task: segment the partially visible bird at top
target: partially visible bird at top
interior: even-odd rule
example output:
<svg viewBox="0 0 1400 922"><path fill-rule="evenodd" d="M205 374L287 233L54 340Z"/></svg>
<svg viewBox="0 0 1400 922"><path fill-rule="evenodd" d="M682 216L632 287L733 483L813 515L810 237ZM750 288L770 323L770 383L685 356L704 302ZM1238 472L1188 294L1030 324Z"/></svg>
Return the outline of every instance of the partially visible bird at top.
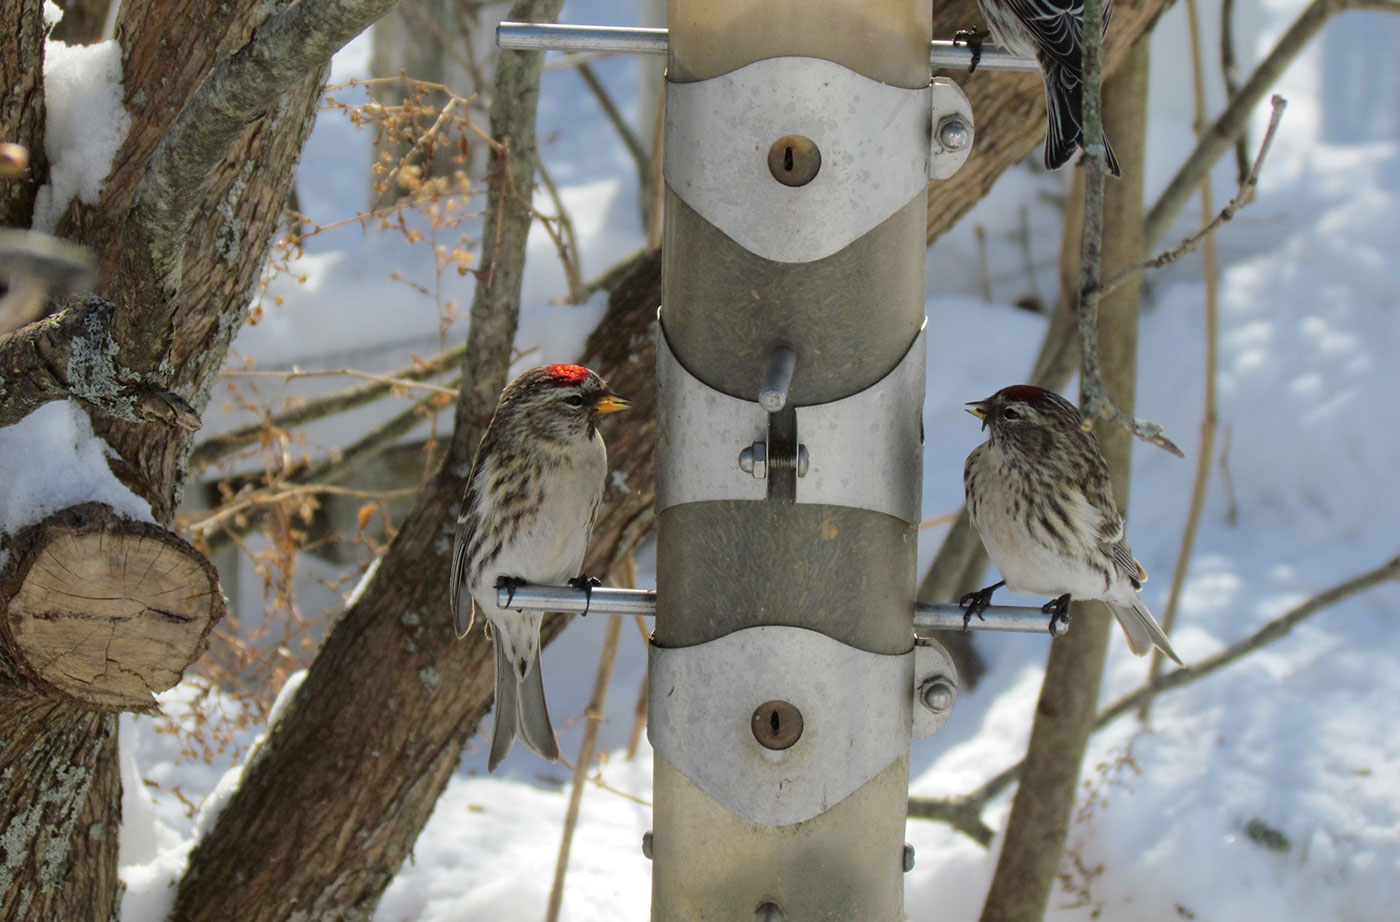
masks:
<svg viewBox="0 0 1400 922"><path fill-rule="evenodd" d="M962 597L966 620L986 609L996 588L1056 597L1042 608L1055 620L1066 617L1071 598L1104 600L1121 625L1133 653L1144 656L1154 645L1180 666L1182 662L1137 592L1148 576L1131 551L1113 497L1109 471L1095 436L1082 428L1079 410L1060 395L1031 385L1013 385L968 405L991 437L971 451L965 463L964 481L968 513L1003 581Z"/></svg>
<svg viewBox="0 0 1400 922"><path fill-rule="evenodd" d="M489 626L495 653L495 718L488 768L493 771L506 756L518 734L531 749L553 762L560 751L548 714L540 666L540 612L514 611L497 605L498 588L513 589L525 583L590 587L597 581L579 574L606 483L607 453L597 426L600 416L627 408L630 402L614 394L599 375L583 366L554 364L533 368L511 381L504 390L475 455L458 519L452 558L450 597L457 637L466 636L479 610Z"/></svg>
<svg viewBox="0 0 1400 922"><path fill-rule="evenodd" d="M1003 47L1021 57L1034 56L1040 64L1044 77L1048 122L1044 153L1045 166L1052 170L1062 167L1083 144L1082 113L1083 87L1083 0L978 0L992 37ZM963 31L956 34L955 41L968 44L974 54L969 72L975 70L980 56L981 36L974 31ZM1106 167L1115 177L1120 175L1120 167L1105 136ZM1113 0L1104 0L1101 34L1106 34Z"/></svg>

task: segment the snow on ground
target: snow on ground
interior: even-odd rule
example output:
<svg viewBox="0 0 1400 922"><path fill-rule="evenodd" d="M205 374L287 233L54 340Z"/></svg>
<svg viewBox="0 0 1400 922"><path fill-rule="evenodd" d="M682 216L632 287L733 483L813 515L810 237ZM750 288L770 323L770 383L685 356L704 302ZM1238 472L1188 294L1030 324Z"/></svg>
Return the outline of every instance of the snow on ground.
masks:
<svg viewBox="0 0 1400 922"><path fill-rule="evenodd" d="M1400 142L1400 90L1393 50L1400 42L1400 18L1348 12L1288 73L1279 88L1291 102L1257 201L1222 231L1221 440L1229 482L1216 464L1181 610L1175 646L1190 662L1245 636L1316 592L1396 554L1400 444L1391 394L1400 391ZM1093 740L1084 776L1094 792L1071 831L1078 881L1052 897L1050 919L1378 919L1400 902L1400 732L1400 641L1394 628L1400 588L1390 584L1315 617L1279 643L1216 676L1157 700L1149 729L1125 718ZM1032 290L1052 294L1058 223L1046 196L1063 195L1067 177L1021 170L1006 177L983 204L931 251L925 512L931 518L958 506L961 461L982 435L961 407L1026 374L1043 322L1009 303ZM539 918L548 897L569 775L519 746L497 776L484 775L484 740L479 735L375 918L381 922ZM313 277L236 344L265 367L348 360L380 372L441 342L436 307L417 302L387 274L411 258L390 236L350 229L316 243L300 267ZM1138 413L1164 423L1188 454L1187 462L1138 446L1128 531L1152 578L1143 595L1151 608L1163 609L1187 504L1201 409L1203 294L1196 257L1154 275L1143 318ZM178 745L143 718L123 718L123 765L127 786L122 858L126 922L155 922L196 832L173 791L199 805L231 765L177 762ZM982 640L990 671L935 739L913 742L911 790L921 796L968 792L1023 752L1049 639L1019 635ZM574 212L589 276L641 244L629 162L571 72L547 76L540 109L543 153ZM646 917L650 874L639 848L651 811L614 791L589 789L574 846L563 918L572 921ZM906 879L907 915L918 922L976 918L995 856L940 824L909 823L918 863ZM1148 194L1162 187L1191 142L1181 5L1164 16L1154 55ZM572 358L602 306L551 307L563 284L547 238L533 237L519 347L540 346L527 363ZM641 639L626 629L600 741L606 784L633 797L649 798L650 752L623 758L644 663ZM334 219L360 200L365 140L323 118L303 163L303 201ZM543 656L564 752L575 753L604 624L598 617L580 621ZM1263 0L1238 4L1241 56L1255 60L1303 5L1302 0ZM1107 701L1138 685L1146 668L1115 639L1102 692ZM994 265L991 305L981 301L973 225L983 225ZM600 61L599 70L626 109L634 92L632 62ZM604 9L565 6L566 21L627 23L633 13L620 1ZM339 56L337 75L363 71L363 39ZM1228 156L1214 174L1220 201L1234 184ZM984 818L999 829L1009 807L1009 793L991 805ZM942 532L924 533L920 561L931 558ZM1015 235L1029 226L1032 276ZM1195 203L1176 231L1191 229Z"/></svg>

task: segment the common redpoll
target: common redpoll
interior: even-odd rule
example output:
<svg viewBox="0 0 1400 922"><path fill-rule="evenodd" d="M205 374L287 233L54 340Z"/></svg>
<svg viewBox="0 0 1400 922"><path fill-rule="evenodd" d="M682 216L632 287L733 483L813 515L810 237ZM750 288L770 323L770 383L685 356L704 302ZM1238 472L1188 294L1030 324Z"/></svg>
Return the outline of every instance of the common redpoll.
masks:
<svg viewBox="0 0 1400 922"><path fill-rule="evenodd" d="M578 365L547 365L528 370L507 385L478 448L459 515L453 551L450 596L458 638L467 635L479 609L489 626L495 653L495 719L488 768L493 771L509 751L517 734L538 754L555 761L560 754L546 706L539 656L541 613L513 611L497 605L497 590L526 583L590 585L597 582L578 576L605 485L607 459L605 446L596 426L599 416L629 407L629 402L613 394L599 375Z"/></svg>
<svg viewBox="0 0 1400 922"><path fill-rule="evenodd" d="M978 0L992 36L998 43L1019 56L1034 56L1040 62L1045 85L1048 127L1044 150L1044 163L1048 169L1057 169L1069 161L1077 147L1082 147L1082 92L1083 0ZM969 42L974 54L971 70L975 68L980 52L980 40L975 33L959 32L957 39ZM1105 137L1106 165L1114 176L1120 175L1119 165ZM1112 5L1111 0L1105 0L1101 30L1106 34Z"/></svg>
<svg viewBox="0 0 1400 922"><path fill-rule="evenodd" d="M1145 655L1154 645L1175 662L1181 664L1168 639L1137 594L1148 575L1131 553L1112 495L1109 472L1095 436L1082 428L1078 409L1059 395L1032 385L1012 385L986 399L970 403L968 411L982 420L991 437L968 454L964 474L967 509L989 555L1004 580L961 598L968 619L988 606L993 592L1004 584L1011 590L1057 597L1042 608L1056 618L1065 617L1071 598L1104 600L1116 616L1135 655Z"/></svg>

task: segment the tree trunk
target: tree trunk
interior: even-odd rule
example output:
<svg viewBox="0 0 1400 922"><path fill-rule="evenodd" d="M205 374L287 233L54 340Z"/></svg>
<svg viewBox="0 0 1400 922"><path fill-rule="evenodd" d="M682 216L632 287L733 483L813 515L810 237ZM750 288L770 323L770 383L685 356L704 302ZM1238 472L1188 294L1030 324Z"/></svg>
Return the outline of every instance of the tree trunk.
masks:
<svg viewBox="0 0 1400 922"><path fill-rule="evenodd" d="M32 220L35 197L39 186L47 181L47 162L44 149L45 107L42 81L45 26L42 19L43 0L0 0L0 23L17 24L0 29L0 141L18 144L27 149L28 169L22 176L0 180L0 227L28 227Z"/></svg>
<svg viewBox="0 0 1400 922"><path fill-rule="evenodd" d="M1036 712L1024 770L1012 804L1006 836L981 917L982 922L1037 922L1043 918L1060 863L1087 742L1092 731L1112 620L1102 602L1074 603L1072 630L1053 644ZM1108 183L1104 220L1103 270L1106 278L1140 259L1142 248L1142 170L1146 116L1148 44L1145 39L1136 43L1124 66L1104 87L1103 116L1123 168L1122 178ZM1138 286L1136 280L1102 301L1099 328L1104 381L1116 405L1131 413L1136 369ZM1125 430L1100 423L1095 429L1113 477L1114 497L1121 513L1127 513L1132 438Z"/></svg>

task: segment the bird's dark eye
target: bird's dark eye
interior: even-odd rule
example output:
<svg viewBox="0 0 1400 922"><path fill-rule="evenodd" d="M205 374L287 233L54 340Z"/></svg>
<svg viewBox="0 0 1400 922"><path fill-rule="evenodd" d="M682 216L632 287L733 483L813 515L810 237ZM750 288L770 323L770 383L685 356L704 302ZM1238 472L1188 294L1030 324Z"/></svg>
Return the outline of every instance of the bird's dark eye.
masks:
<svg viewBox="0 0 1400 922"><path fill-rule="evenodd" d="M584 400L582 396L577 394L573 394L566 398L564 402L570 406L575 407L580 407L584 405Z"/></svg>
<svg viewBox="0 0 1400 922"><path fill-rule="evenodd" d="M1007 420L1017 420L1021 418L1021 414L1014 409L1008 408L1003 411L1003 418Z"/></svg>

